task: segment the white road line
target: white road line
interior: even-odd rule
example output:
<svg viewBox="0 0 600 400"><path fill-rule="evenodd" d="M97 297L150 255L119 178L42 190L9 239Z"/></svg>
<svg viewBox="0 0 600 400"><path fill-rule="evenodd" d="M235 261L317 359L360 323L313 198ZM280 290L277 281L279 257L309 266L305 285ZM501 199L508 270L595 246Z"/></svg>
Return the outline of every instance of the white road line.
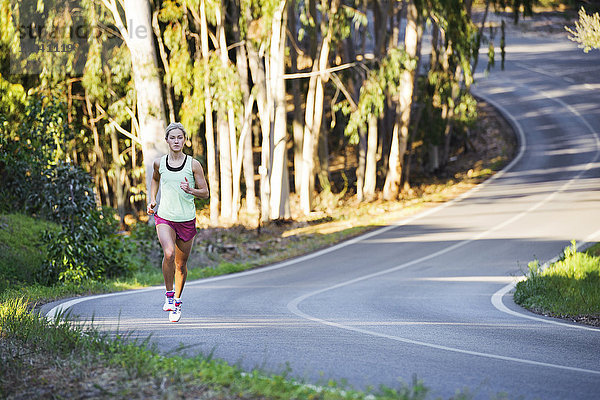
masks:
<svg viewBox="0 0 600 400"><path fill-rule="evenodd" d="M600 375L600 371L591 370L541 362L519 358L509 357L488 353L477 352L423 342L346 325L312 316L301 311L298 306L307 299L322 293L404 269L408 267L449 252L472 242L480 239L490 233L506 226L539 208L567 189L595 164L600 155L600 140L594 130L578 112L568 105L558 99L554 99L567 108L581 119L589 127L591 132L596 137L596 154L593 160L587 163L585 168L563 185L559 189L531 207L500 224L467 240L462 241L432 254L411 261L379 272L366 275L303 295L289 302L287 308L296 315L305 319L325 325L364 334L416 345L464 354L494 359L517 362L531 365L542 366L566 370ZM505 108L484 96L479 95L499 110L511 123L521 139L521 147L518 159L520 159L525 148L525 136L519 123ZM579 325L566 324L532 317L543 322L553 322L564 327L580 329ZM512 315L513 311L508 309L502 304L503 308L495 307L502 311ZM600 332L600 330L583 327L587 329ZM502 296L498 297L501 303ZM511 169L507 167L504 171ZM523 313L517 316L522 317ZM510 167L515 165L511 163ZM510 285L502 289L498 293Z"/></svg>
<svg viewBox="0 0 600 400"><path fill-rule="evenodd" d="M329 326L371 336L387 339L404 343L432 348L440 350L492 359L521 363L531 365L547 367L570 371L588 373L596 375L600 375L600 371L541 362L530 360L493 354L466 350L424 342L364 329L346 325L318 318L304 313L297 308L298 304L310 296L302 296L288 304L288 309L297 315L308 320Z"/></svg>
<svg viewBox="0 0 600 400"><path fill-rule="evenodd" d="M555 320L541 318L509 309L503 302L503 297L516 287L517 281L505 286L492 295L491 301L494 307L502 312L510 315L554 325L565 326L578 329L600 332L599 329L581 325L569 324ZM526 88L542 95L548 99L555 102L567 109L581 120L595 138L596 144L596 156L592 162L588 163L585 169L576 176L576 180L585 172L589 170L599 157L600 143L600 138L597 131L591 125L575 108L561 100L548 95L542 90L535 90L531 88ZM522 129L516 120L502 107L485 96L480 96L483 98L501 111L506 118L511 118L522 133ZM590 235L583 242L576 244L579 249L587 243L598 237L600 230ZM525 66L518 63L514 63L522 68L546 75L544 72L541 72L536 69ZM558 257L545 263L546 266L556 261ZM517 280L523 280L526 276L522 276Z"/></svg>

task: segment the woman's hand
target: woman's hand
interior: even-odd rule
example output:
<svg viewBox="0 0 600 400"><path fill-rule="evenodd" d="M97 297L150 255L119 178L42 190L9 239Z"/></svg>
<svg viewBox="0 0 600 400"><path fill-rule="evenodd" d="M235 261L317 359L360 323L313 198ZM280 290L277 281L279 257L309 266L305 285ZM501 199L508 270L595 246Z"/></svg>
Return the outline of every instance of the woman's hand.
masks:
<svg viewBox="0 0 600 400"><path fill-rule="evenodd" d="M152 215L155 213L154 208L155 208L157 204L156 201L151 201L147 206L147 214Z"/></svg>
<svg viewBox="0 0 600 400"><path fill-rule="evenodd" d="M183 191L188 194L194 195L194 189L192 189L189 185L189 181L184 176L185 181L180 183L180 186Z"/></svg>

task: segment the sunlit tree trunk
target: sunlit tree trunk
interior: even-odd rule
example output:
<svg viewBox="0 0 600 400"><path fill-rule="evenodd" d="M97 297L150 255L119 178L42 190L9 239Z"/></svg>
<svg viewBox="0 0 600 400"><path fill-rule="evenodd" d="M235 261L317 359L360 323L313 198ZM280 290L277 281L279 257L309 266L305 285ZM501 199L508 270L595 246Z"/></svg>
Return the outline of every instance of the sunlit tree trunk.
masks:
<svg viewBox="0 0 600 400"><path fill-rule="evenodd" d="M310 213L312 206L312 198L314 190L314 177L315 167L314 158L318 143L318 136L320 133L323 114L324 84L328 79L327 73L325 72L328 66L331 42L333 34L334 16L338 11L340 0L333 0L329 8L322 1L322 11L328 10L328 19L322 18L322 32L326 32L322 40L318 58L314 63L312 70L315 74L310 78L305 110L305 125L303 139L303 158L301 188L300 205L302 212L306 214Z"/></svg>
<svg viewBox="0 0 600 400"><path fill-rule="evenodd" d="M271 41L269 55L270 88L274 109L273 136L273 152L271 177L270 220L290 218L289 193L289 179L288 174L286 141L287 131L284 72L285 60L285 42L286 20L285 6L287 2L283 0L279 4L273 16Z"/></svg>
<svg viewBox="0 0 600 400"><path fill-rule="evenodd" d="M367 147L367 138L362 127L359 131L359 139L357 159L357 163L358 165L356 171L357 183L356 181L357 195L357 200L360 202L364 201L364 189L365 175Z"/></svg>
<svg viewBox="0 0 600 400"><path fill-rule="evenodd" d="M125 203L124 180L122 180L122 172L123 170L120 156L117 133L113 127L110 132L112 161L114 171L113 176L113 188L115 193L117 209L121 225L123 227L125 214Z"/></svg>
<svg viewBox="0 0 600 400"><path fill-rule="evenodd" d="M291 82L291 86L294 110L293 111L292 131L293 133L293 149L294 181L295 193L299 194L301 190L302 163L303 133L300 87L300 81L294 78ZM292 74L298 72L297 62L298 60L298 53L295 47L299 44L296 41L297 36L296 17L294 5L293 3L288 6L288 23L291 34L290 42L294 42L289 46L291 70Z"/></svg>
<svg viewBox="0 0 600 400"><path fill-rule="evenodd" d="M392 133L392 142L389 159L389 167L383 191L383 198L386 200L393 200L398 196L401 180L404 156L408 140L411 110L416 70L405 70L401 73L400 82L400 92L398 97L395 121ZM420 38L420 32L418 17L418 12L413 0L410 0L405 3L407 10L406 9L407 25L405 31L404 47L407 53L411 58L416 58L418 46Z"/></svg>
<svg viewBox="0 0 600 400"><path fill-rule="evenodd" d="M270 171L270 134L271 126L267 101L266 86L266 76L264 68L259 52L251 43L247 45L249 65L256 92L256 100L259 116L262 140L261 147L261 163L259 167L260 185L261 219L267 221L270 214L269 208L270 204L270 185L269 181Z"/></svg>
<svg viewBox="0 0 600 400"><path fill-rule="evenodd" d="M233 213L233 174L232 163L236 158L236 143L233 110L231 106L226 110L220 110L217 114L219 142L220 177L221 193L221 217L227 221L231 221ZM215 7L215 11L217 23L217 34L219 46L219 52L222 68L229 68L229 61L225 33L225 14L221 8L226 7L222 2L220 7Z"/></svg>
<svg viewBox="0 0 600 400"><path fill-rule="evenodd" d="M249 120L248 131L240 143L242 148L238 148L238 158L242 156L243 162L243 169L246 192L246 208L248 213L252 214L256 213L257 208L254 181L254 169L252 145L252 138L250 133L252 116L250 113ZM245 46L236 46L236 65L240 80L243 96L244 105L246 105L245 114L248 115L248 107L252 108L254 103L249 101L250 97L250 93L248 71L248 58ZM240 179L234 177L234 220L237 220L240 206ZM235 14L234 20L239 22L232 27L236 43L241 41L239 29L240 4L237 1L234 7Z"/></svg>
<svg viewBox="0 0 600 400"><path fill-rule="evenodd" d="M210 91L210 84L208 72L204 77L204 95L205 117L205 133L207 148L208 180L210 191L210 218L211 224L216 225L218 221L219 209L219 184L217 172L216 154L212 104L212 97ZM209 50L208 29L206 17L205 0L200 0L201 40L201 47L202 59L205 71L209 71Z"/></svg>
<svg viewBox="0 0 600 400"><path fill-rule="evenodd" d="M377 161L376 157L377 155L378 133L378 118L373 114L371 114L368 119L367 147L366 158L365 174L363 192L364 200L369 201L373 200L375 196L377 173Z"/></svg>

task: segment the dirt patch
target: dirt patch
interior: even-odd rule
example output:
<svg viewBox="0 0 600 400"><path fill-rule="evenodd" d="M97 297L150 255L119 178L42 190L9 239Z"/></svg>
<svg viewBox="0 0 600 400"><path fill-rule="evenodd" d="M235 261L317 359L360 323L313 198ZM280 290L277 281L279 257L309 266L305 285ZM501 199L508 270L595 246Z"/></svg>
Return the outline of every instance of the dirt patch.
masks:
<svg viewBox="0 0 600 400"><path fill-rule="evenodd" d="M45 399L171 399L179 398L186 399L209 399L220 398L224 399L243 398L228 394L224 391L219 391L197 382L187 382L166 377L156 378L149 376L135 376L122 367L107 364L103 359L86 354L72 354L67 357L58 355L52 352L30 346L17 339L2 337L0 341L0 398L14 400Z"/></svg>
<svg viewBox="0 0 600 400"><path fill-rule="evenodd" d="M535 308L528 308L528 310L536 314L541 315L546 317L550 317L560 319L567 321L600 328L600 315L567 315L551 313L544 310L539 309Z"/></svg>

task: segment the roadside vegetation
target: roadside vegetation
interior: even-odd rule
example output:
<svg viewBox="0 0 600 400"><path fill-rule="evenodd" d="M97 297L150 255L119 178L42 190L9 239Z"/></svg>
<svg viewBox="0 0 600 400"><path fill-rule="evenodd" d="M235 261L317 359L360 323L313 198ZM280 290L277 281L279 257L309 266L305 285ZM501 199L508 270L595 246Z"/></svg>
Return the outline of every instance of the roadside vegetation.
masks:
<svg viewBox="0 0 600 400"><path fill-rule="evenodd" d="M514 298L516 303L537 313L571 320L596 326L600 326L600 245L596 245L584 252L578 252L574 241L570 246L565 249L560 259L544 268L538 261L534 261L529 264L527 279L517 284Z"/></svg>

